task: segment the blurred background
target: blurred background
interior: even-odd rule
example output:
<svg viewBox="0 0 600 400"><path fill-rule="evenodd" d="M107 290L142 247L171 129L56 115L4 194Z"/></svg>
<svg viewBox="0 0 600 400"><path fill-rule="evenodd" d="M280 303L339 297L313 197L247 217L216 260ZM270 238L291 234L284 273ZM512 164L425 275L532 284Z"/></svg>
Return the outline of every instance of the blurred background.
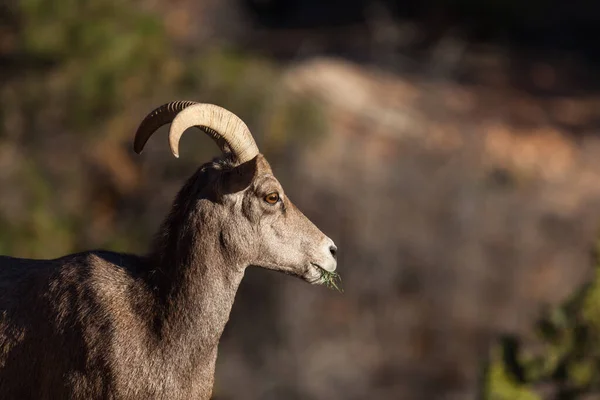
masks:
<svg viewBox="0 0 600 400"><path fill-rule="evenodd" d="M0 253L23 257L49 258L91 248L143 253L178 189L200 164L219 154L216 146L202 135L184 135L180 160L171 157L164 128L151 140L142 156L135 155L130 147L137 124L153 108L172 99L186 99L219 104L235 112L248 124L291 198L340 247L339 266L345 292L341 294L272 272L248 270L221 343L214 399L498 399L600 399L600 279L595 251L600 224L600 4L592 1L356 0L2 0L0 8Z"/></svg>

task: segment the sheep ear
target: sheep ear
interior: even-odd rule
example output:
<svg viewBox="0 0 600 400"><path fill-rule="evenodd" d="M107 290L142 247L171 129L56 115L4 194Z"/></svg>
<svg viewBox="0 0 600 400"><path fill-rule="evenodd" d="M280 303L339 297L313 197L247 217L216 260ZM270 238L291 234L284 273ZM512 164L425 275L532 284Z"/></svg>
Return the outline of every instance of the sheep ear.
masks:
<svg viewBox="0 0 600 400"><path fill-rule="evenodd" d="M260 165L258 161L258 155L252 159L232 168L224 173L221 186L221 194L223 195L235 193L245 190L252 182L257 174L258 174Z"/></svg>

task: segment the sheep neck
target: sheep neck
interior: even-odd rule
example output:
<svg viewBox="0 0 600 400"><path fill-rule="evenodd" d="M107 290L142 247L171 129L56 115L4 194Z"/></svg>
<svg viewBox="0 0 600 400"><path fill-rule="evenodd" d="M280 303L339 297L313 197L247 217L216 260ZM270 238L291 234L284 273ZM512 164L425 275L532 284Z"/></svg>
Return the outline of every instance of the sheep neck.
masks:
<svg viewBox="0 0 600 400"><path fill-rule="evenodd" d="M163 224L154 247L152 258L156 266L152 274L154 278L152 284L158 297L155 327L166 358L176 365L181 365L196 371L197 375L212 379L216 359L218 343L229 317L236 293L244 274L244 266L231 261L227 261L220 244L217 224L209 218L202 218L199 212L186 210L175 205L171 214Z"/></svg>

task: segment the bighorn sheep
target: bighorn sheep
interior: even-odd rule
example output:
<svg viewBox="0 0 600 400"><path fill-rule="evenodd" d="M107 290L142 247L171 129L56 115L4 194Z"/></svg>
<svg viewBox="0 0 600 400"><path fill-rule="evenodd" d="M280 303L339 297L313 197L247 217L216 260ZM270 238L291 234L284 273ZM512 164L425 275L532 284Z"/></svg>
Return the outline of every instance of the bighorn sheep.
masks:
<svg viewBox="0 0 600 400"><path fill-rule="evenodd" d="M248 266L258 266L296 275L311 283L322 283L322 272L336 270L336 249L333 242L306 218L289 200L243 121L229 111L214 105L180 101L163 104L143 120L135 136L134 151L140 153L148 139L161 126L171 122L169 139L172 152L177 156L180 137L189 127L198 127L213 138L223 152L223 157L200 167L179 192L147 255L139 256L94 250L53 260L34 260L0 257L0 399L208 399L211 395L219 339L227 322L237 289Z"/></svg>

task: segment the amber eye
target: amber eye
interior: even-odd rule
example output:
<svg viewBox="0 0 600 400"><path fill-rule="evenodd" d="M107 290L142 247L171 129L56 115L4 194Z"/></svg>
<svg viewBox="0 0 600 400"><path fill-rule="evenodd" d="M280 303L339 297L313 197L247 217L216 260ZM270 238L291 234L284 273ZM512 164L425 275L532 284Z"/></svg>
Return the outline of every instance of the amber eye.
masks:
<svg viewBox="0 0 600 400"><path fill-rule="evenodd" d="M279 194L276 192L272 192L264 197L264 200L268 203L272 205L276 204L280 199Z"/></svg>

